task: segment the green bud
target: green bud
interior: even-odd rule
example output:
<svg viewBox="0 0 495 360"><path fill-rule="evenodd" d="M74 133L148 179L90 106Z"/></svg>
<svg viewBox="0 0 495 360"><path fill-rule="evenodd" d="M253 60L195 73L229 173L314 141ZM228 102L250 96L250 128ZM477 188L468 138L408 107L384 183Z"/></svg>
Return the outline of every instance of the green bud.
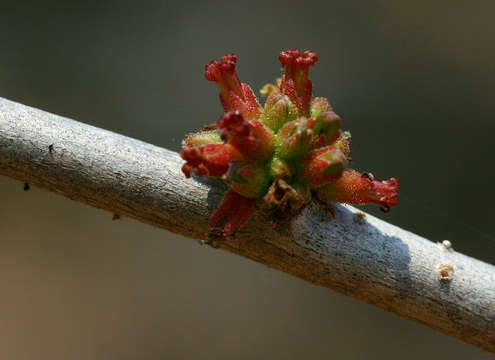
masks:
<svg viewBox="0 0 495 360"><path fill-rule="evenodd" d="M298 111L296 106L290 101L288 97L279 93L272 93L267 99L264 110L260 118L260 121L267 126L276 133L286 122L292 121L296 119L298 115Z"/></svg>
<svg viewBox="0 0 495 360"><path fill-rule="evenodd" d="M316 118L322 113L324 112L331 111L332 109L330 105L326 99L321 97L317 97L311 102L310 111L311 117Z"/></svg>
<svg viewBox="0 0 495 360"><path fill-rule="evenodd" d="M210 130L202 131L198 133L194 133L188 134L186 138L183 141L183 147L192 147L197 146L214 143L222 143L221 135L219 130L213 129L215 130Z"/></svg>
<svg viewBox="0 0 495 360"><path fill-rule="evenodd" d="M261 88L260 93L262 97L266 97L269 96L274 93L279 92L279 90L277 86L273 84L267 83L269 84L266 84Z"/></svg>
<svg viewBox="0 0 495 360"><path fill-rule="evenodd" d="M268 169L265 167L261 167L254 163L231 163L230 167L223 179L230 184L232 189L239 194L247 198L255 199L263 195L267 190L269 183L269 178Z"/></svg>
<svg viewBox="0 0 495 360"><path fill-rule="evenodd" d="M314 135L321 135L319 134L325 135L328 140L329 141L335 138L341 127L341 120L339 116L332 111L326 111L319 114L315 119L313 127L313 131Z"/></svg>
<svg viewBox="0 0 495 360"><path fill-rule="evenodd" d="M323 172L323 175L330 177L336 176L340 176L345 168L346 162L345 157L341 151L337 149L334 151L330 151L320 155L319 159L328 162L328 165Z"/></svg>
<svg viewBox="0 0 495 360"><path fill-rule="evenodd" d="M300 118L296 120L286 123L280 130L276 136L276 152L281 158L289 160L294 160L308 151L312 138L312 131L308 126L308 121L304 118Z"/></svg>

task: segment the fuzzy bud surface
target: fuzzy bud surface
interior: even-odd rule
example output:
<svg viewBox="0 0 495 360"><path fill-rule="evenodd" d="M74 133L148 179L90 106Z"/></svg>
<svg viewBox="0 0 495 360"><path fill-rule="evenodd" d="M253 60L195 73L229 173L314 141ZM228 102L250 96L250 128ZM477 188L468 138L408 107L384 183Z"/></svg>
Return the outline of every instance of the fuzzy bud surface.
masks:
<svg viewBox="0 0 495 360"><path fill-rule="evenodd" d="M397 204L399 183L395 178L384 181L376 181L371 173L360 173L347 167L351 160L350 144L351 134L341 129L342 121L325 98L313 98L313 86L309 76L309 70L318 60L317 54L311 51L287 50L280 53L279 60L284 72L283 76L274 83L265 85L260 93L268 99L262 108L250 87L240 81L236 71L237 57L233 54L224 55L219 61L215 60L205 66L205 78L218 84L220 101L224 113L214 126L210 126L197 133L188 135L184 141L181 156L186 161L182 168L186 177L193 175L221 178L229 187L222 202L210 219L210 227L222 226L224 235L230 235L247 221L257 209L267 209L290 215L295 214L315 196L321 201L329 201L361 205L369 203L380 205L382 210L387 211Z"/></svg>

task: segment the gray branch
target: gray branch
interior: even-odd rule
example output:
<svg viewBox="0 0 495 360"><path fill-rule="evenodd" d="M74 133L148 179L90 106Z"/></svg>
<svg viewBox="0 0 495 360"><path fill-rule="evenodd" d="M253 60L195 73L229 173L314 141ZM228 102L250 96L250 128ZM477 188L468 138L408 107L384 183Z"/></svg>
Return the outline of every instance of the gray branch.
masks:
<svg viewBox="0 0 495 360"><path fill-rule="evenodd" d="M221 248L275 268L316 284L330 288L401 316L424 324L450 336L495 353L495 267L456 252L447 245L437 244L366 214L350 206L334 205L333 216L326 206L312 203L290 221L276 225L259 215L250 220L235 236L218 242ZM186 179L180 170L182 162L178 154L149 144L0 98L0 174L4 175L53 191L69 198L196 239L204 239L209 230L207 220L219 202L225 189L221 183L214 180Z"/></svg>

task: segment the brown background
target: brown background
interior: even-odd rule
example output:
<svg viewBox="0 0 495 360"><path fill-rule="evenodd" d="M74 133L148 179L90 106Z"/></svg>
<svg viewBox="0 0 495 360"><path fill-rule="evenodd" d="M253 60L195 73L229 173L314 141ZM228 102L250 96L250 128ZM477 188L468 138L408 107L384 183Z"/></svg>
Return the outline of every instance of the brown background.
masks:
<svg viewBox="0 0 495 360"><path fill-rule="evenodd" d="M344 127L352 130L354 167L374 172L378 178L397 176L402 182L400 205L386 216L369 207L365 209L391 222L437 241L450 238L456 249L495 264L493 167L495 30L493 1L371 1L267 1L221 2L217 1L139 2L25 2L2 3L0 15L0 96L1 96L178 151L183 134L217 120L221 113L216 87L203 78L204 64L230 51L239 55L239 77L256 89L280 75L277 54L284 48L314 49L321 57L312 74L317 95L327 96L344 120ZM112 214L90 208L36 188L24 193L22 183L0 176L0 357L4 359L411 359L488 359L492 356L416 324L230 254L199 246L196 242L126 219L112 223Z"/></svg>

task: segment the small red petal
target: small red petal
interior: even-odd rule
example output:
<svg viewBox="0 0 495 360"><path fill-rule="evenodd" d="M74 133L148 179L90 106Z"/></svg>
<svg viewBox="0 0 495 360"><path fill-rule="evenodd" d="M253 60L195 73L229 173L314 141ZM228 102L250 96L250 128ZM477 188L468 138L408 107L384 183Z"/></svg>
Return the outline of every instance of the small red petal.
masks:
<svg viewBox="0 0 495 360"><path fill-rule="evenodd" d="M252 215L255 209L254 204L254 200L248 199L231 190L229 190L225 195L220 205L210 219L209 226L213 228L221 221L225 221L224 234L228 236L239 227L245 223Z"/></svg>
<svg viewBox="0 0 495 360"><path fill-rule="evenodd" d="M311 129L315 128L314 127L314 123L315 125L316 120L315 118L312 118L308 119L308 127Z"/></svg>
<svg viewBox="0 0 495 360"><path fill-rule="evenodd" d="M314 52L307 50L303 53L302 57L300 61L303 62L304 62L305 66L313 66L318 60L318 55Z"/></svg>
<svg viewBox="0 0 495 360"><path fill-rule="evenodd" d="M237 56L234 54L232 53L230 54L225 55L221 58L221 62L225 64L230 64L235 66L235 65L237 62Z"/></svg>
<svg viewBox="0 0 495 360"><path fill-rule="evenodd" d="M244 102L244 107L239 108L247 120L253 120L258 119L261 114L262 109L254 93L248 84L242 83L241 85L244 92L245 101Z"/></svg>
<svg viewBox="0 0 495 360"><path fill-rule="evenodd" d="M279 60L282 66L284 67L290 62L294 61L294 59L300 56L300 54L299 50L295 49L293 50L287 49L289 50L282 51L279 55Z"/></svg>
<svg viewBox="0 0 495 360"><path fill-rule="evenodd" d="M193 147L185 147L181 152L181 157L188 162L182 166L182 170L187 177L191 177L191 172L193 172L198 176L204 176L221 177L228 169L229 163L232 161L238 161L244 158L242 156L231 144L222 144L216 143L214 144L209 144Z"/></svg>
<svg viewBox="0 0 495 360"><path fill-rule="evenodd" d="M305 115L309 114L309 102L307 105L307 110L303 104L302 99L298 96L295 88L295 84L293 79L286 79L285 74L280 85L280 90L282 94L287 95L293 104L295 104L298 109L299 115Z"/></svg>

